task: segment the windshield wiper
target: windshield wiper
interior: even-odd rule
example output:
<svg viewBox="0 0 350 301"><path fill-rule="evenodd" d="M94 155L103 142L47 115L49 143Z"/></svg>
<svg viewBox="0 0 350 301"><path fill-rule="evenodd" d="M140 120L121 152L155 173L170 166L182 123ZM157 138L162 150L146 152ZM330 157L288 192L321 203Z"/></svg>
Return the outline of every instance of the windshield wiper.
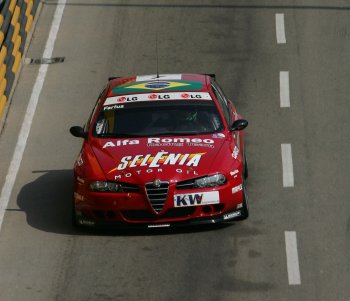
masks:
<svg viewBox="0 0 350 301"><path fill-rule="evenodd" d="M198 135L198 132L191 132L193 133L185 132L163 132L159 133L153 133L148 136L150 136L154 137L155 136L185 136Z"/></svg>
<svg viewBox="0 0 350 301"><path fill-rule="evenodd" d="M208 132L185 132L175 131L171 131L169 132L149 133L140 134L128 133L119 133L111 134L107 133L103 134L98 134L97 137L102 138L138 138L147 137L168 136L186 136L203 135L217 133L212 131Z"/></svg>
<svg viewBox="0 0 350 301"><path fill-rule="evenodd" d="M147 137L148 135L135 134L123 133L117 133L113 134L98 134L97 137L102 138L132 138L143 137Z"/></svg>

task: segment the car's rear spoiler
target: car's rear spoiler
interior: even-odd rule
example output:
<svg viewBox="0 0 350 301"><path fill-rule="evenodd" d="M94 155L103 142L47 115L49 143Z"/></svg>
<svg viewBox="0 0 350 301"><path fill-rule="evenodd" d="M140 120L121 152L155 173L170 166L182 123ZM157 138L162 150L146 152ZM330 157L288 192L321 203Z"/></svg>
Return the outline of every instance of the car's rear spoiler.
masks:
<svg viewBox="0 0 350 301"><path fill-rule="evenodd" d="M112 77L108 77L108 81L115 80L113 79L122 78L119 76L114 76ZM216 75L214 74L203 74L209 76L214 79L216 79Z"/></svg>
<svg viewBox="0 0 350 301"><path fill-rule="evenodd" d="M115 77L108 77L108 81L115 80L113 79L122 78L118 76L117 76Z"/></svg>
<svg viewBox="0 0 350 301"><path fill-rule="evenodd" d="M203 74L209 76L214 79L216 79L216 75L214 74Z"/></svg>

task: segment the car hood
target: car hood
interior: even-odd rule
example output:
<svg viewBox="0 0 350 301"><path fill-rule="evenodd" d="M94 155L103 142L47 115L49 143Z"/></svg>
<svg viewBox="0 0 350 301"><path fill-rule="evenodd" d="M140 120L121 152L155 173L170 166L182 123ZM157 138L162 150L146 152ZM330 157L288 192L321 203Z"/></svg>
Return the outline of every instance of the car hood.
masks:
<svg viewBox="0 0 350 301"><path fill-rule="evenodd" d="M218 156L231 151L230 150L228 139L221 133L216 134L195 136L173 137L162 137L119 139L94 139L91 145L97 159L107 179L125 182L142 183L153 181L157 178L164 181L175 181L184 180L210 174L220 171L218 162Z"/></svg>

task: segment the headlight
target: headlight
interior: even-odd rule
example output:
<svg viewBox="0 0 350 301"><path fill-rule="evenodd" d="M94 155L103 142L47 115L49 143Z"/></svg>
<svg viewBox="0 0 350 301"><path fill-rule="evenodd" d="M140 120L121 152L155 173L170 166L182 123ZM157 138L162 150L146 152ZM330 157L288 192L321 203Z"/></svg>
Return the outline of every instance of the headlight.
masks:
<svg viewBox="0 0 350 301"><path fill-rule="evenodd" d="M89 188L91 191L106 192L119 192L121 191L121 187L120 184L114 182L100 181L94 181L90 183Z"/></svg>
<svg viewBox="0 0 350 301"><path fill-rule="evenodd" d="M218 186L222 185L226 183L226 177L222 174L216 174L216 175L205 177L198 179L194 181L194 187L199 187L201 188Z"/></svg>

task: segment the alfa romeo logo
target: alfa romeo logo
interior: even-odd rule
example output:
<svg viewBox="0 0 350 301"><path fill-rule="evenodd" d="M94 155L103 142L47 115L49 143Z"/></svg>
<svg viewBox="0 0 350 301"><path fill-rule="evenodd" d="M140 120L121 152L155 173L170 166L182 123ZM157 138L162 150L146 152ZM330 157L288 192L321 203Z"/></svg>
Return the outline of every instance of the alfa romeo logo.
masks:
<svg viewBox="0 0 350 301"><path fill-rule="evenodd" d="M159 179L155 179L153 183L153 186L157 188L159 188L161 185L161 181Z"/></svg>

